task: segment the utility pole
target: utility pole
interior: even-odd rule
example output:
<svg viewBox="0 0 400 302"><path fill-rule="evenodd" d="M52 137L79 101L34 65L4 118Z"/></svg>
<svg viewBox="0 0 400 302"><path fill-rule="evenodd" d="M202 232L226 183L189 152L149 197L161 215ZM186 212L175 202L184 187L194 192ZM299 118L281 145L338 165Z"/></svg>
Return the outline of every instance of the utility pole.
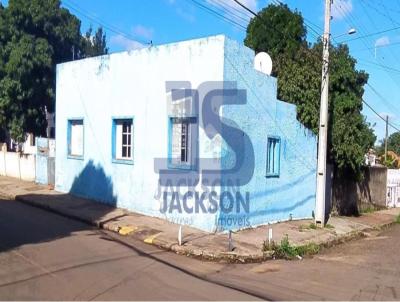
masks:
<svg viewBox="0 0 400 302"><path fill-rule="evenodd" d="M319 129L318 152L317 175L316 200L315 213L315 223L319 226L324 227L325 221L325 211L326 189L326 172L327 152L328 114L329 80L329 57L330 35L331 8L332 0L325 0L325 20L323 40L323 54L322 77L321 90L320 113Z"/></svg>
<svg viewBox="0 0 400 302"><path fill-rule="evenodd" d="M387 151L388 135L388 123L389 117L387 114L386 119L386 125L385 140L385 153L384 158L386 163L387 157Z"/></svg>

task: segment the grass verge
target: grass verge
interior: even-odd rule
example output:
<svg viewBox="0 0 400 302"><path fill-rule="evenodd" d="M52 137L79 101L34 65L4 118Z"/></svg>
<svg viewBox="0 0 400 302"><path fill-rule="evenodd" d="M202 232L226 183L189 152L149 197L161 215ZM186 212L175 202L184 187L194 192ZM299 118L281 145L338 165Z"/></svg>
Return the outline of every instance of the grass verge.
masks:
<svg viewBox="0 0 400 302"><path fill-rule="evenodd" d="M315 223L310 223L305 225L305 224L299 226L299 231L302 232L308 230L322 230L323 228L319 228ZM334 229L334 226L330 224L325 224L324 228L325 228L328 229Z"/></svg>
<svg viewBox="0 0 400 302"><path fill-rule="evenodd" d="M290 244L289 239L287 234L281 241L279 245L273 241L270 244L266 241L264 241L263 248L263 252L273 252L273 257L277 259L286 259L290 260L295 258L299 256L301 257L308 256L316 254L320 251L320 246L314 243L309 243L304 245L296 246Z"/></svg>

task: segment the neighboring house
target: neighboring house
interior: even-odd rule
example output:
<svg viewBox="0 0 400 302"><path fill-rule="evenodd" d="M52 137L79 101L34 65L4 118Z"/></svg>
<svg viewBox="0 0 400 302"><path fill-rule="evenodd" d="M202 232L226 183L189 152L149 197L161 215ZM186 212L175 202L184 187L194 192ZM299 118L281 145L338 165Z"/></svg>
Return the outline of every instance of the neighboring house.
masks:
<svg viewBox="0 0 400 302"><path fill-rule="evenodd" d="M56 129L56 164L55 189L148 215L210 231L245 228L279 221L312 217L315 204L316 164L316 137L296 120L296 106L277 100L277 79L253 69L254 51L221 35L64 63L57 66Z"/></svg>
<svg viewBox="0 0 400 302"><path fill-rule="evenodd" d="M19 143L15 141L11 138L10 137L7 139L8 151L15 152L20 152L24 154L35 154L36 152L35 142L35 138L34 134L31 133L27 133L25 142L21 143Z"/></svg>
<svg viewBox="0 0 400 302"><path fill-rule="evenodd" d="M35 138L33 134L27 134L25 143L17 143L10 138L5 139L8 142L1 144L0 142L1 147L0 156L0 175L5 176L17 178L22 180L31 181L35 181L35 159L36 155Z"/></svg>
<svg viewBox="0 0 400 302"><path fill-rule="evenodd" d="M46 109L46 122L47 120L46 134L47 138L52 139L56 138L55 137L55 113L51 113L47 111L47 107Z"/></svg>
<svg viewBox="0 0 400 302"><path fill-rule="evenodd" d="M398 169L387 169L387 185L386 202L386 206L389 207L400 207L400 170Z"/></svg>
<svg viewBox="0 0 400 302"><path fill-rule="evenodd" d="M375 150L373 149L369 149L367 153L364 155L365 161L365 165L368 166L372 166L372 167L376 165L377 163L377 155Z"/></svg>

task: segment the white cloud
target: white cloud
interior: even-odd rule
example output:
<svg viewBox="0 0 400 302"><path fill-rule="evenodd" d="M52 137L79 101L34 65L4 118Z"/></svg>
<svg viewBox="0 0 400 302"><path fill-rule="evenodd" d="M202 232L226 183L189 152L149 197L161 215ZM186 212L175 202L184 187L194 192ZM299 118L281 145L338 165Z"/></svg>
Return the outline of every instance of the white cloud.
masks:
<svg viewBox="0 0 400 302"><path fill-rule="evenodd" d="M196 20L195 17L193 15L185 11L180 7L177 7L176 9L176 13L182 18L190 23L196 22L194 21Z"/></svg>
<svg viewBox="0 0 400 302"><path fill-rule="evenodd" d="M133 33L138 36L149 40L152 39L154 32L155 31L151 28L146 27L142 25L139 24L133 27Z"/></svg>
<svg viewBox="0 0 400 302"><path fill-rule="evenodd" d="M352 12L353 8L352 0L334 0L333 3L331 12L331 16L335 19L339 19L338 20L342 19L348 15Z"/></svg>
<svg viewBox="0 0 400 302"><path fill-rule="evenodd" d="M145 45L137 41L129 39L124 36L120 34L119 34L111 37L110 40L111 43L126 50L131 50L140 49L146 47Z"/></svg>
<svg viewBox="0 0 400 302"><path fill-rule="evenodd" d="M375 41L375 47L385 46L390 44L390 40L388 36L383 36L379 38Z"/></svg>
<svg viewBox="0 0 400 302"><path fill-rule="evenodd" d="M195 19L194 15L188 12L186 8L185 11L177 2L176 0L167 0L168 4L174 6L175 6L175 10L176 14L186 21L190 23L194 23L196 19Z"/></svg>

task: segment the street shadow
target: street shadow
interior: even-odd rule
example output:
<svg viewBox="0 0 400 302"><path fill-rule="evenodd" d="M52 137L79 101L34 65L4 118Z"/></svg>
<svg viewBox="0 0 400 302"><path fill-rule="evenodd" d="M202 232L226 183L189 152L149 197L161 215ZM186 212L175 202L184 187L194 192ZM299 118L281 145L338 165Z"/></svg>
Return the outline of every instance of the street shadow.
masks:
<svg viewBox="0 0 400 302"><path fill-rule="evenodd" d="M357 187L357 183L353 180L349 180L335 179L334 181L333 198L334 202L333 205L335 209L339 215L348 216L359 216L358 203Z"/></svg>
<svg viewBox="0 0 400 302"><path fill-rule="evenodd" d="M111 178L106 175L104 170L100 165L95 166L92 161L89 161L84 168L74 180L69 193L65 194L40 194L42 187L35 185L25 188L25 191L32 191L32 193L18 195L15 199L23 202L18 202L0 197L0 252L2 252L28 244L34 244L52 241L66 237L77 231L88 230L95 230L86 221L92 221L94 225L96 221L100 221L104 222L107 214L107 221L120 218L115 215L109 215L115 208L117 197L113 193L113 184ZM58 214L63 212L63 215L54 215L48 211ZM29 206L29 204L35 204L35 206Z"/></svg>
<svg viewBox="0 0 400 302"><path fill-rule="evenodd" d="M371 180L370 169L365 169L364 167L363 172L364 178L359 182L358 187L361 195L358 201L358 207L360 211L363 211L365 207L366 208L372 205L373 205L373 200L372 200L370 184ZM360 200L363 199L362 201Z"/></svg>
<svg viewBox="0 0 400 302"><path fill-rule="evenodd" d="M386 207L386 186L387 188L386 179L387 171L385 167L364 167L362 170L362 177L357 181L352 179L340 178L335 178L333 184L333 203L334 209L339 215L358 216L366 210L375 209L382 209Z"/></svg>

